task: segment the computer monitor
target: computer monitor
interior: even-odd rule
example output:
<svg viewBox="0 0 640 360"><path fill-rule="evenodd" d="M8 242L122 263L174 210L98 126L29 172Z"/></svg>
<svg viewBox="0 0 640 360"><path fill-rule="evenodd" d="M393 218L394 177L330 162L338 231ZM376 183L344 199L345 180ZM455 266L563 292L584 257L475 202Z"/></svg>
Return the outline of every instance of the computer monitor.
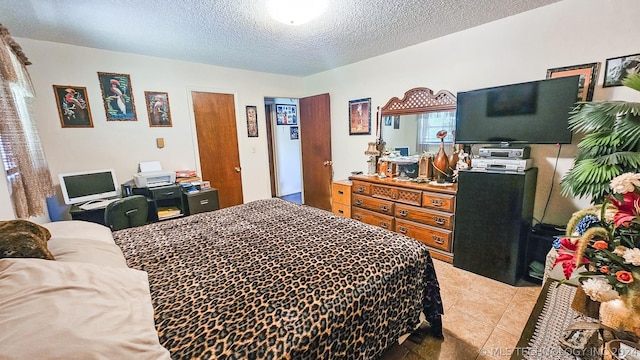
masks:
<svg viewBox="0 0 640 360"><path fill-rule="evenodd" d="M399 152L401 156L409 156L409 147L407 146L403 146L399 147L395 147L394 150Z"/></svg>
<svg viewBox="0 0 640 360"><path fill-rule="evenodd" d="M119 188L114 169L106 169L104 170L97 170L68 173L64 173L58 175L64 200L66 204L74 204L113 197L119 196Z"/></svg>

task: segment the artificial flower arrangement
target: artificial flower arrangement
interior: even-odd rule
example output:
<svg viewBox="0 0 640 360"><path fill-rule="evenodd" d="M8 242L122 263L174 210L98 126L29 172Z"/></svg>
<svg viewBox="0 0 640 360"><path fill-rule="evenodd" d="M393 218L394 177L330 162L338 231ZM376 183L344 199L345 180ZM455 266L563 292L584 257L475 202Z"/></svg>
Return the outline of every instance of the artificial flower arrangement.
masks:
<svg viewBox="0 0 640 360"><path fill-rule="evenodd" d="M635 312L640 312L640 173L625 173L614 178L610 183L611 195L607 196L603 204L575 213L568 224L566 237L556 239L554 245L558 252L556 264L561 262L566 279L569 279L576 269L584 265L586 270L579 273L583 290L593 301L604 302L620 298Z"/></svg>

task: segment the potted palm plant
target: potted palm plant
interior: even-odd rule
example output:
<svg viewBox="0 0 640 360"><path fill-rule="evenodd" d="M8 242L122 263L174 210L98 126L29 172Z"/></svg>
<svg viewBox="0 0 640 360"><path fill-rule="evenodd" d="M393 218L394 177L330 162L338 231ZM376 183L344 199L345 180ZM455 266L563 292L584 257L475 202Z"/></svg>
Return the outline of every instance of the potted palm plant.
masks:
<svg viewBox="0 0 640 360"><path fill-rule="evenodd" d="M585 197L590 196L593 204L602 203L606 195L610 193L609 182L615 177L627 172L640 172L640 103L623 101L603 101L599 102L579 102L574 109L570 112L569 127L574 133L582 133L586 136L578 143L578 152L574 161L574 165L560 181L562 196ZM640 74L634 74L627 77L622 83L626 86L640 92Z"/></svg>

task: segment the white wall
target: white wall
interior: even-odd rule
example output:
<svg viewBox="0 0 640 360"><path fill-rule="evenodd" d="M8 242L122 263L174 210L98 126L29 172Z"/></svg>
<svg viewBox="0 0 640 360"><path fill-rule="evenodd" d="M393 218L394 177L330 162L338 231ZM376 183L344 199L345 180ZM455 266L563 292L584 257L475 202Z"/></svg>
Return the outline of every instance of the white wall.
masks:
<svg viewBox="0 0 640 360"><path fill-rule="evenodd" d="M348 116L346 103L350 100L371 97L375 116L375 108L384 106L391 97L403 97L405 91L415 87L429 87L435 92L445 88L453 93L486 87L544 79L547 69L596 62L600 62L602 67L595 91L594 100L614 99L619 100L640 101L639 93L624 87L602 88L605 59L639 53L640 34L637 23L640 16L640 0L566 0L554 4L357 63L305 78L305 94L331 93L332 136L332 154L336 179L347 178L352 170L366 170L367 157L362 154L369 141L373 141L376 136L349 136L345 122ZM577 149L578 136L574 136L573 144L562 146L557 172L553 171L558 147L551 145L537 145L532 147L532 157L539 170L534 217L540 221L552 183L553 189L544 222L558 224L565 224L571 213L588 205L589 201L568 199L559 194L559 181L572 165Z"/></svg>
<svg viewBox="0 0 640 360"><path fill-rule="evenodd" d="M272 122L275 146L275 150L276 160L277 196L282 196L302 192L302 170L301 147L299 139L291 139L291 125L278 125L275 120ZM298 110L297 118L300 114L298 100L291 98L275 98L273 104L296 105ZM275 113L273 118L275 119Z"/></svg>
<svg viewBox="0 0 640 360"><path fill-rule="evenodd" d="M299 98L302 94L303 82L301 78L225 68L53 43L16 38L33 64L28 67L36 92L35 115L54 183L58 184L57 173L106 168L115 168L119 182L129 180L137 170L138 162L158 160L166 170L189 169L199 170L196 136L190 97L190 90L206 91L235 94L236 112L244 201L271 197L265 121L259 114L259 138L248 138L245 111L245 105L263 106L265 97ZM107 122L96 72L126 73L130 75L138 122ZM61 128L52 85L82 86L87 88L94 128ZM150 128L144 98L144 91L168 91L173 128ZM158 150L155 139L164 137L165 147ZM10 205L3 201L1 215L10 210ZM0 186L0 197L5 197L6 187Z"/></svg>

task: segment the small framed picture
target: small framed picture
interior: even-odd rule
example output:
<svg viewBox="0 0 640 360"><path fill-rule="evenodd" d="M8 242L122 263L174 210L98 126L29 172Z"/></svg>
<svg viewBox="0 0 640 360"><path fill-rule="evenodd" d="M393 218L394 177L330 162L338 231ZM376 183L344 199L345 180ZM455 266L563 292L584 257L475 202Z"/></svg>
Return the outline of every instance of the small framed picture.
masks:
<svg viewBox="0 0 640 360"><path fill-rule="evenodd" d="M277 125L297 125L297 105L289 104L291 105L276 104L276 111Z"/></svg>
<svg viewBox="0 0 640 360"><path fill-rule="evenodd" d="M393 129L400 129L400 116L394 116L393 119Z"/></svg>
<svg viewBox="0 0 640 360"><path fill-rule="evenodd" d="M392 117L390 116L386 116L384 121L384 125L387 126L391 126L392 124Z"/></svg>
<svg viewBox="0 0 640 360"><path fill-rule="evenodd" d="M297 126L292 126L290 129L290 138L291 140L295 140L299 139L299 135L298 128Z"/></svg>
<svg viewBox="0 0 640 360"><path fill-rule="evenodd" d="M210 190L211 188L210 181L201 181L200 188L202 190Z"/></svg>
<svg viewBox="0 0 640 360"><path fill-rule="evenodd" d="M144 91L149 120L150 127L171 127L172 125L170 110L168 93L164 92L160 92Z"/></svg>
<svg viewBox="0 0 640 360"><path fill-rule="evenodd" d="M579 75L579 87L577 97L577 102L592 101L596 82L597 82L598 74L600 63L591 63L587 64L578 65L556 68L548 69L546 77L548 79L577 75Z"/></svg>
<svg viewBox="0 0 640 360"><path fill-rule="evenodd" d="M349 135L371 135L371 98L365 98L363 99L353 100L349 101Z"/></svg>
<svg viewBox="0 0 640 360"><path fill-rule="evenodd" d="M105 109L107 121L137 121L134 102L131 85L130 76L125 74L98 72L99 81Z"/></svg>
<svg viewBox="0 0 640 360"><path fill-rule="evenodd" d="M58 111L62 128L81 128L83 127L90 128L94 127L87 95L87 91L85 87L62 85L53 85L54 92Z"/></svg>
<svg viewBox="0 0 640 360"><path fill-rule="evenodd" d="M247 128L248 137L258 137L257 114L257 107L255 106L246 106L246 110Z"/></svg>
<svg viewBox="0 0 640 360"><path fill-rule="evenodd" d="M612 58L606 60L605 74L603 87L607 87L622 86L622 80L632 73L640 73L640 54L634 54L620 57Z"/></svg>

